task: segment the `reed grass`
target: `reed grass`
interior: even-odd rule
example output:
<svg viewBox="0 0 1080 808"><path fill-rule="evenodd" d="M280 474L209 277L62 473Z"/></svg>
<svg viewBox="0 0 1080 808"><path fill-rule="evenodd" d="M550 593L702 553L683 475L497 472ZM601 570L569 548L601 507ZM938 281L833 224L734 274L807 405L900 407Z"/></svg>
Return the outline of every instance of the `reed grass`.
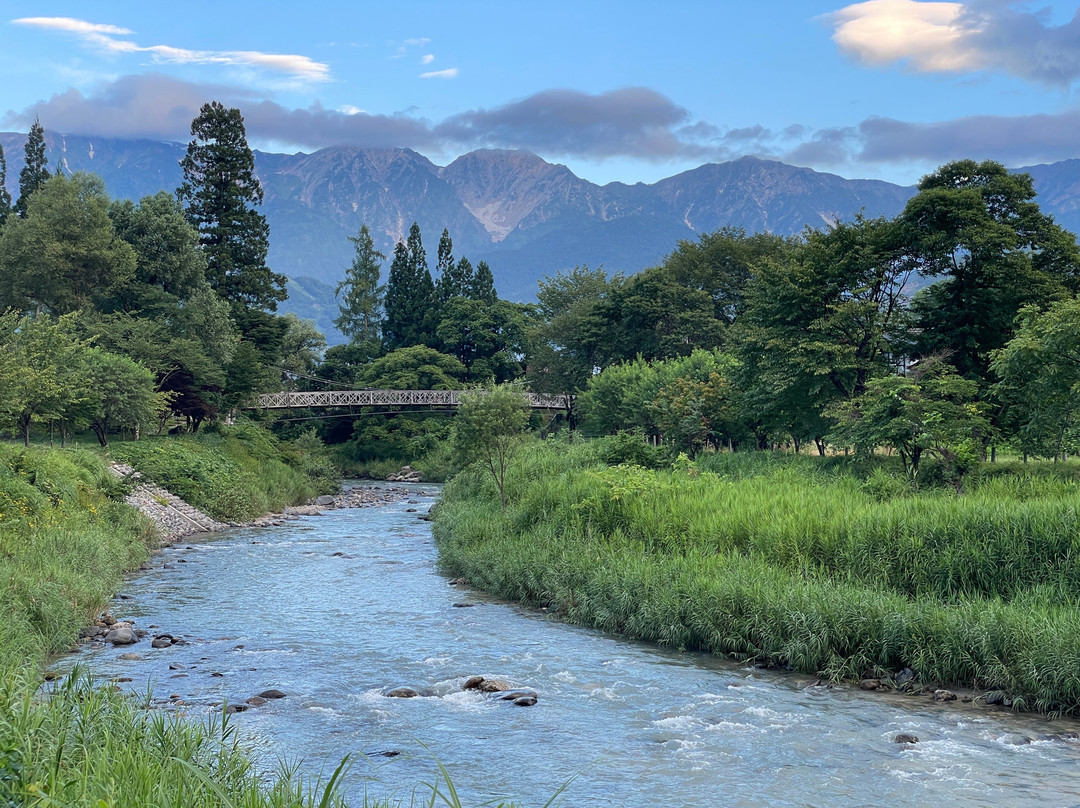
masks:
<svg viewBox="0 0 1080 808"><path fill-rule="evenodd" d="M503 514L494 491L478 473L467 471L448 484L433 525L444 566L479 587L508 598L555 609L566 618L636 638L847 678L911 666L925 681L1008 690L1019 705L1051 713L1080 713L1080 500L1075 479L1038 473L992 474L977 482L964 497L944 491L914 493L905 487L883 497L881 481L846 473L839 462L799 458L723 456L672 472L602 464L603 446L535 445L522 452L507 478L511 504Z"/></svg>

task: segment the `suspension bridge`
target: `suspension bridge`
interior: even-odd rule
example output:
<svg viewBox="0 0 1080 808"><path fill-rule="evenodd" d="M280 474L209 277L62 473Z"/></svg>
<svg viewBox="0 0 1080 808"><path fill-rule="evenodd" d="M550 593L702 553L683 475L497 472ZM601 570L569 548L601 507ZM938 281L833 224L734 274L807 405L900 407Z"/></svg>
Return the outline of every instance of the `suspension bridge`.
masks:
<svg viewBox="0 0 1080 808"><path fill-rule="evenodd" d="M425 406L445 408L458 406L462 395L476 391L420 390L390 390L370 389L360 390L309 391L267 393L259 395L254 403L244 409L276 409L387 406ZM525 393L529 406L535 409L554 410L570 410L571 396Z"/></svg>

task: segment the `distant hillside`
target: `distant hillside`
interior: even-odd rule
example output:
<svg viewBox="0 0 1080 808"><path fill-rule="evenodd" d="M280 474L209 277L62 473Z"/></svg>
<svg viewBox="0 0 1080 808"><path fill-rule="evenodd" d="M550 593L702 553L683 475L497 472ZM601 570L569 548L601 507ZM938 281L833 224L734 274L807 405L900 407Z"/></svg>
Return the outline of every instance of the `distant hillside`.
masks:
<svg viewBox="0 0 1080 808"><path fill-rule="evenodd" d="M367 223L380 249L389 256L414 220L420 224L432 262L440 233L446 227L454 238L455 254L491 264L500 294L508 299L531 300L539 278L581 264L632 273L661 261L679 242L727 225L788 235L850 218L862 210L867 216L897 215L915 189L873 180L850 180L831 174L753 158L703 166L654 183L595 185L526 151L476 150L441 168L412 150L335 147L308 154L256 153L256 170L265 190L264 210L271 227L270 266L291 277L294 298L282 307L325 323L335 315L332 290L351 261L352 247L346 238ZM95 138L46 132L50 166L100 173L112 196L134 198L179 185L183 143ZM1080 229L1080 159L1026 168L1033 175L1043 208L1072 230ZM14 193L22 164L25 134L0 133L8 164L8 186Z"/></svg>

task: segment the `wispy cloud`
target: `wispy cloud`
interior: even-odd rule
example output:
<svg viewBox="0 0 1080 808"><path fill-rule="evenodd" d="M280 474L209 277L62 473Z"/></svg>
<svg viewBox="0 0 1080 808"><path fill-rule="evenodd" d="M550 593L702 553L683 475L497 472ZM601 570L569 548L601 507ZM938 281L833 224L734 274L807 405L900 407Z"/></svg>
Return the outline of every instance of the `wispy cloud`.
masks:
<svg viewBox="0 0 1080 808"><path fill-rule="evenodd" d="M425 65L432 63L435 59L434 54L426 54L422 56L420 62Z"/></svg>
<svg viewBox="0 0 1080 808"><path fill-rule="evenodd" d="M1080 11L1067 24L1056 26L1047 23L1046 9L1027 10L1033 3L1004 0L969 0L965 2L922 2L918 0L870 0L848 6L822 18L834 26L833 39L841 49L868 66L902 64L918 72L967 73L986 70L1002 72L1047 85L1068 86L1080 77Z"/></svg>
<svg viewBox="0 0 1080 808"><path fill-rule="evenodd" d="M253 67L290 76L303 81L321 82L330 80L330 67L303 55L266 53L258 51L236 50L224 51L196 50L166 45L143 46L123 37L133 34L131 30L115 26L94 23L66 17L32 17L13 20L13 24L34 27L71 34L91 45L113 53L130 54L147 53L157 64L209 64Z"/></svg>
<svg viewBox="0 0 1080 808"><path fill-rule="evenodd" d="M459 72L458 68L449 68L447 69L420 73L419 78L426 79L430 79L434 78L439 79L450 79L458 77Z"/></svg>

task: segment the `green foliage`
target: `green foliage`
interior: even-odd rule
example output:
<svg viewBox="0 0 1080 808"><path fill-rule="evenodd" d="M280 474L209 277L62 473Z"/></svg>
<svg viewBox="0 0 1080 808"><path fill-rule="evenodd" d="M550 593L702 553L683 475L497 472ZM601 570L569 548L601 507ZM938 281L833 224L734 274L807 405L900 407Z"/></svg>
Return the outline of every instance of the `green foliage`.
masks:
<svg viewBox="0 0 1080 808"><path fill-rule="evenodd" d="M424 346L417 345L395 350L367 365L358 376L357 382L365 387L380 389L409 390L451 390L460 388L468 370L455 358Z"/></svg>
<svg viewBox="0 0 1080 808"><path fill-rule="evenodd" d="M886 376L871 381L862 395L841 403L832 412L838 421L830 439L841 445L852 445L865 456L879 446L890 446L898 452L912 481L917 480L923 453L936 455L949 464L959 486L963 476L982 455L982 446L990 434L990 425L976 402L977 384L958 375L952 367L937 359L923 360L917 371L905 376Z"/></svg>
<svg viewBox="0 0 1080 808"><path fill-rule="evenodd" d="M994 354L990 367L1000 380L994 391L998 398L1009 406L1017 423L1020 446L1026 452L1045 457L1056 457L1063 454L1067 436L1080 417L1080 301L1072 299L1054 303L1043 313L1035 305L1023 308L1017 319L1015 335L1004 348Z"/></svg>
<svg viewBox="0 0 1080 808"><path fill-rule="evenodd" d="M13 210L20 217L26 217L28 210L29 200L51 176L46 167L48 161L45 154L44 129L36 117L30 128L24 149L25 161L19 177L19 196L15 203Z"/></svg>
<svg viewBox="0 0 1080 808"><path fill-rule="evenodd" d="M333 322L355 348L362 351L366 362L378 355L381 347L381 315L382 303L386 288L379 283L382 263L386 257L375 248L367 225L362 225L356 237L349 237L355 248L354 259L345 276L335 289L335 296L339 298L339 315Z"/></svg>
<svg viewBox="0 0 1080 808"><path fill-rule="evenodd" d="M386 349L391 351L412 346L429 345L434 343L434 329L436 325L435 287L426 263L426 256L419 227L414 221L406 243L398 242L390 268L385 298L385 319L383 325L383 336Z"/></svg>
<svg viewBox="0 0 1080 808"><path fill-rule="evenodd" d="M488 470L497 485L504 510L506 506L505 483L506 469L516 447L520 441L529 419L528 401L522 393L507 386L500 386L462 394L453 427L453 448L463 462L477 462Z"/></svg>
<svg viewBox="0 0 1080 808"><path fill-rule="evenodd" d="M225 107L217 101L204 104L191 126L192 140L181 163L184 179L177 193L189 221L198 231L206 265L206 278L215 292L238 309L276 310L277 303L286 297L284 276L273 272L266 264L269 230L265 217L255 209L263 200L263 192L254 172L254 156L247 143L243 119L238 109Z"/></svg>
<svg viewBox="0 0 1080 808"><path fill-rule="evenodd" d="M1076 713L1080 686L1074 677L1080 628L1074 606L1080 594L1080 573L1074 539L1080 532L1074 501L1077 479L1004 471L977 483L962 498L946 492L915 494L901 479L895 487L876 472L865 483L839 470L832 461L761 455L711 455L697 468L653 472L626 466L608 468L599 462L600 445L543 443L525 447L507 470L507 508L482 470L468 469L449 483L435 518L436 539L447 571L497 595L551 608L569 620L680 648L704 650L841 678L857 678L869 672L912 666L924 681L1007 690L1028 707L1054 713Z"/></svg>
<svg viewBox="0 0 1080 808"><path fill-rule="evenodd" d="M189 301L205 287L206 261L199 249L199 235L186 219L175 197L162 191L154 195L145 197L136 204L129 200L116 200L109 205L108 213L117 235L134 249L136 260L134 275L118 287L106 308L131 312L138 311L146 315L173 316L180 303Z"/></svg>
<svg viewBox="0 0 1080 808"><path fill-rule="evenodd" d="M300 453L280 445L268 432L250 423L241 422L234 427L220 427L215 434L173 437L115 444L112 453L173 493L217 518L226 521L246 520L270 511L279 511L289 505L302 504L316 494L336 490L337 486L325 455L310 452Z"/></svg>
<svg viewBox="0 0 1080 808"><path fill-rule="evenodd" d="M6 186L7 165L5 156L2 145L0 145L0 226L3 225L12 212L12 197Z"/></svg>
<svg viewBox="0 0 1080 808"><path fill-rule="evenodd" d="M22 217L8 222L0 235L0 308L14 307L20 310L46 310L55 314L69 313L106 298L134 277L136 257L131 246L116 235L108 214L109 200L102 180L94 174L76 173L69 178L61 174L52 177L35 190L32 198L24 207Z"/></svg>
<svg viewBox="0 0 1080 808"><path fill-rule="evenodd" d="M929 278L940 278L912 303L921 332L918 347L922 353L951 352L950 360L962 375L985 379L992 350L1004 347L1011 336L1014 315L1026 304L1044 306L1075 290L1080 251L1073 236L1056 225L1037 205L1031 176L1012 173L996 162L963 160L945 164L919 182L919 193L910 200L898 221L904 232L905 247L918 263L919 272Z"/></svg>

